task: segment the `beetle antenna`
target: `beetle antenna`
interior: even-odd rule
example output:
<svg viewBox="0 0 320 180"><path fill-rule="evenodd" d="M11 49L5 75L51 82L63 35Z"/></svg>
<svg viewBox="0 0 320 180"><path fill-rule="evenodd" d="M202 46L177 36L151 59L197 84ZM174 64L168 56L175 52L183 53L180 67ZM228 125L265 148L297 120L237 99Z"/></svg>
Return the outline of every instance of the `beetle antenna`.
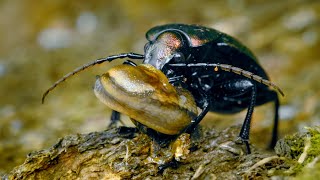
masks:
<svg viewBox="0 0 320 180"><path fill-rule="evenodd" d="M42 104L43 104L47 95L61 83L65 81L69 78L78 73L86 69L96 65L99 64L101 64L108 61L109 62L110 62L116 59L130 58L131 59L143 59L144 57L144 55L133 53L121 53L123 54L114 55L103 58L101 58L77 68L65 75L53 84L50 88L46 90L42 97Z"/></svg>
<svg viewBox="0 0 320 180"><path fill-rule="evenodd" d="M169 64L170 66L183 67L214 67L214 71L218 71L220 67L220 69L228 72L232 72L236 74L244 76L248 78L256 81L260 83L273 88L279 92L283 97L284 95L284 94L282 90L276 85L270 81L261 77L250 72L234 66L226 64L212 64L202 63L188 64L182 63L178 63L176 64Z"/></svg>

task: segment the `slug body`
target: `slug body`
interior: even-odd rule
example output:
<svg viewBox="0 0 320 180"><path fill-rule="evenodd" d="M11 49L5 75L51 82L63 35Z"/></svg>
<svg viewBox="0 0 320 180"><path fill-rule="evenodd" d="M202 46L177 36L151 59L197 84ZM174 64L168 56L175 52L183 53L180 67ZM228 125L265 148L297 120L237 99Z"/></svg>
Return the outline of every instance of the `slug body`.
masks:
<svg viewBox="0 0 320 180"><path fill-rule="evenodd" d="M180 87L172 86L164 74L153 66L148 64L143 64L135 67L128 65L119 65L114 67L101 76L97 78L94 88L95 95L105 104L110 108L128 116L134 121L136 121L158 132L168 135L177 135L190 124L192 119L198 116L196 104L192 95L190 92Z"/></svg>

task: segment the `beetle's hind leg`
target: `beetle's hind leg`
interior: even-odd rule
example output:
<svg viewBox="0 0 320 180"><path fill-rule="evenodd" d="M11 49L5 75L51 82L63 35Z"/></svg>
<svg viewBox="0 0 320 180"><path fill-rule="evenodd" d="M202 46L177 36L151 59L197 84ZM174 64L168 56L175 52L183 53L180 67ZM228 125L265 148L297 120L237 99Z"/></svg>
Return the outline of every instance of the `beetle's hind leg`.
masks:
<svg viewBox="0 0 320 180"><path fill-rule="evenodd" d="M252 116L254 109L256 101L257 95L257 91L256 86L257 85L253 84L251 92L251 97L250 104L249 104L247 113L243 124L240 132L239 137L244 144L246 145L247 153L250 154L251 152L249 144L249 140L250 128Z"/></svg>
<svg viewBox="0 0 320 180"><path fill-rule="evenodd" d="M275 115L274 116L274 121L272 133L272 138L270 143L269 148L272 149L274 148L278 139L278 134L279 118L279 108L280 104L279 102L279 98L276 92L273 93L275 97L274 100L274 109L275 107L274 111Z"/></svg>
<svg viewBox="0 0 320 180"><path fill-rule="evenodd" d="M264 104L268 102L273 102L274 104L274 120L273 124L272 135L269 146L268 147L269 149L273 149L275 146L278 139L278 135L279 117L279 105L280 107L279 97L276 91L270 90L258 94L257 101L256 105L260 105ZM263 94L265 95L260 95Z"/></svg>

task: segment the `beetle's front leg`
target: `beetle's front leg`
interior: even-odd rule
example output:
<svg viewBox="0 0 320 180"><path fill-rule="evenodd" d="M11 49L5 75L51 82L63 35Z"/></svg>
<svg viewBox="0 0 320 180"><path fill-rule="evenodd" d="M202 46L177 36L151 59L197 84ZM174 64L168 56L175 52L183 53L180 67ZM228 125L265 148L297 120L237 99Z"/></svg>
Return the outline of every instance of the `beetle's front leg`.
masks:
<svg viewBox="0 0 320 180"><path fill-rule="evenodd" d="M201 108L202 110L200 114L195 118L192 120L190 125L186 127L184 131L182 131L190 134L194 131L197 126L208 112L210 109L210 105L209 101L210 102L207 96L205 95L204 95L202 100L202 104L203 104Z"/></svg>
<svg viewBox="0 0 320 180"><path fill-rule="evenodd" d="M112 110L111 116L110 118L110 122L108 126L108 128L118 127L117 126L117 122L122 122L120 123L124 125L124 124L120 119L120 113L118 111Z"/></svg>
<svg viewBox="0 0 320 180"><path fill-rule="evenodd" d="M199 90L201 95L201 99L198 99L198 101L201 107L200 107L202 111L201 112L198 116L191 121L190 125L189 125L180 133L184 133L185 132L190 134L194 131L197 126L208 112L210 109L210 98L204 90L200 89ZM181 76L177 76L169 78L169 82L174 85L178 85L184 88L188 87L187 86L185 82L185 77Z"/></svg>

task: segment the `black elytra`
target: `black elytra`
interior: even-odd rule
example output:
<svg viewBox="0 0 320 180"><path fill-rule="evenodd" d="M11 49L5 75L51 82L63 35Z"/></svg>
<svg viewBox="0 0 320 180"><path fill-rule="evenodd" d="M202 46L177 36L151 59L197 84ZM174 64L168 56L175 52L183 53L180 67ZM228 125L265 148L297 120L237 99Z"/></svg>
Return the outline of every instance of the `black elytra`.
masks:
<svg viewBox="0 0 320 180"><path fill-rule="evenodd" d="M279 100L277 90L283 96L283 91L269 80L268 75L258 62L257 59L250 50L234 38L226 34L211 28L197 25L173 24L168 24L154 27L145 34L148 41L144 48L144 55L133 53L126 53L110 56L96 60L76 69L66 75L58 81L43 94L42 103L48 93L52 90L59 84L75 74L89 67L106 62L124 58L135 59L142 59L143 63L150 64L163 72L168 78L170 83L175 86L181 86L189 90L193 95L197 105L202 111L182 132L192 133L196 127L209 111L219 113L232 114L247 109L247 113L238 137L246 144L247 152L250 153L249 140L250 127L252 115L255 106L261 105L270 102L274 102L274 108L275 112L272 136L270 147L274 147L278 136L278 118ZM113 111L111 120L113 124L119 119L119 112ZM128 61L124 63L135 66L134 62ZM137 122L139 127L143 126Z"/></svg>

